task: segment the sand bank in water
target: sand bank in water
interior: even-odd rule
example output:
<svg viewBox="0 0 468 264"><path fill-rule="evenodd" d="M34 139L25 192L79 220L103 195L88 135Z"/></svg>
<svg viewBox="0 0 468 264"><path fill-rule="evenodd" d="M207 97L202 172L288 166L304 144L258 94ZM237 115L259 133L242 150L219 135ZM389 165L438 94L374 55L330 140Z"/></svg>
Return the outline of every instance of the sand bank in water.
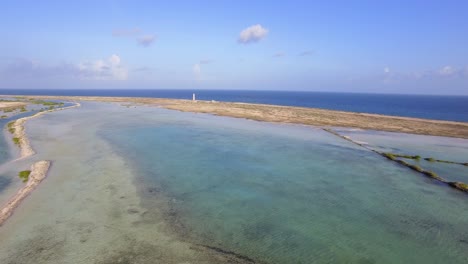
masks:
<svg viewBox="0 0 468 264"><path fill-rule="evenodd" d="M27 98L100 101L110 102L137 103L160 106L169 109L190 112L208 113L217 115L251 119L261 121L301 124L319 126L349 127L354 128L407 133L414 134L463 138L468 139L468 122L463 122L445 121L383 115L340 111L311 108L256 104L198 101L194 102L189 100L171 99L149 98L109 97L56 96L31 96Z"/></svg>
<svg viewBox="0 0 468 264"><path fill-rule="evenodd" d="M16 207L18 207L22 200L26 198L39 184L46 176L50 165L50 161L38 161L31 166L31 172L28 180L25 186L24 186L5 204L0 212L0 225L2 225L13 213Z"/></svg>
<svg viewBox="0 0 468 264"><path fill-rule="evenodd" d="M46 113L55 111L68 109L70 108L79 107L80 105L81 104L77 103L76 104L72 106L55 109L45 111L36 113L37 114L27 117L21 118L15 121L14 122L13 126L14 130L13 137L19 138L20 155L19 159L21 159L34 155L35 153L31 146L29 141L27 137L26 136L24 125L27 120L38 117Z"/></svg>
<svg viewBox="0 0 468 264"><path fill-rule="evenodd" d="M3 206L0 212L0 226L12 215L14 211L19 205L39 184L46 176L50 165L50 161L40 161L35 163L31 167L31 172L26 185L19 189L17 193ZM13 136L19 138L20 156L19 160L34 155L35 153L26 135L24 125L27 120L40 116L48 112L63 110L81 106L77 102L75 105L67 107L49 110L37 113L34 115L16 120L13 126L15 130Z"/></svg>

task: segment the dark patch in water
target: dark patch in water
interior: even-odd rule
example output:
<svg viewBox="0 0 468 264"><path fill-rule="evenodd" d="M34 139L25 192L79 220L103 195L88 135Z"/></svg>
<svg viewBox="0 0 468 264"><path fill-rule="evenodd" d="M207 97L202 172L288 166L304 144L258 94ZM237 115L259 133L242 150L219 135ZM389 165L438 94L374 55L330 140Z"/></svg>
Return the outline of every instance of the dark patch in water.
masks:
<svg viewBox="0 0 468 264"><path fill-rule="evenodd" d="M0 176L0 191L2 191L6 189L11 183L11 179L3 176Z"/></svg>
<svg viewBox="0 0 468 264"><path fill-rule="evenodd" d="M17 244L5 260L2 260L1 263L10 264L22 264L53 263L63 263L64 248L63 248L66 240L66 236L60 237L52 226L43 226L35 231L33 237L22 241Z"/></svg>
<svg viewBox="0 0 468 264"><path fill-rule="evenodd" d="M77 233L75 237L79 239L80 243L84 243L88 241L93 231L96 227L95 223L89 222L71 222L67 228L69 228Z"/></svg>
<svg viewBox="0 0 468 264"><path fill-rule="evenodd" d="M255 261L247 256L239 254L235 252L231 251L216 247L204 245L199 245L205 248L209 249L222 254L232 256L241 260L246 261L249 263L256 263Z"/></svg>
<svg viewBox="0 0 468 264"><path fill-rule="evenodd" d="M159 188L155 187L150 187L149 189L148 187L148 192L152 194L155 194L159 192L160 191Z"/></svg>
<svg viewBox="0 0 468 264"><path fill-rule="evenodd" d="M129 241L125 248L121 250L114 250L109 253L105 254L100 254L105 256L95 262L97 264L121 264L142 263L142 264L149 263L162 263L162 257L160 252L163 252L161 248L156 247L150 244L143 242L133 240Z"/></svg>
<svg viewBox="0 0 468 264"><path fill-rule="evenodd" d="M126 211L130 214L134 214L139 213L139 210L134 208L131 208Z"/></svg>

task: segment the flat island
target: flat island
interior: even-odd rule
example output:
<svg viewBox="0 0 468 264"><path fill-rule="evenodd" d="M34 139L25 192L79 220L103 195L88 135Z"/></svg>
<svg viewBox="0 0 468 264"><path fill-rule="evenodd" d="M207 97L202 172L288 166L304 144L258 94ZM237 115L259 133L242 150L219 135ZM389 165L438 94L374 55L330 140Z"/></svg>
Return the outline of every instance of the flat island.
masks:
<svg viewBox="0 0 468 264"><path fill-rule="evenodd" d="M117 97L92 97L70 96L35 96L33 98L67 100L99 101L110 102L133 103L141 104L155 105L170 109L188 112L208 113L217 115L251 119L260 121L289 123L310 125L317 126L327 126L348 127L375 130L437 136L441 136L461 138L468 138L468 123L424 119L349 112L309 108L257 104L183 100L179 99L141 98Z"/></svg>

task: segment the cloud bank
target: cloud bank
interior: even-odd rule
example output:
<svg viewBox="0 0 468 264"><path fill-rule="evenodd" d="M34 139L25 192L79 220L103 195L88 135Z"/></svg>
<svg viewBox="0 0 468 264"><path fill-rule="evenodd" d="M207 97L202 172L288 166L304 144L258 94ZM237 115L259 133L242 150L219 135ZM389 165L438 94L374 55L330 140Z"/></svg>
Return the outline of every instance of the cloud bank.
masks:
<svg viewBox="0 0 468 264"><path fill-rule="evenodd" d="M113 54L106 60L102 60L102 59L94 61L81 63L77 64L78 73L81 78L99 80L128 80L128 70L121 65L121 58L117 55Z"/></svg>
<svg viewBox="0 0 468 264"><path fill-rule="evenodd" d="M246 44L254 43L259 41L266 37L269 31L265 28L260 25L261 24L256 24L245 29L240 32L238 40L239 43Z"/></svg>
<svg viewBox="0 0 468 264"><path fill-rule="evenodd" d="M0 76L3 78L11 78L26 77L32 79L63 78L70 78L84 80L128 80L128 69L122 64L121 59L118 55L114 54L109 57L110 58L76 63L62 63L55 65L49 65L43 64L37 60L33 60L18 58L13 59L0 70Z"/></svg>

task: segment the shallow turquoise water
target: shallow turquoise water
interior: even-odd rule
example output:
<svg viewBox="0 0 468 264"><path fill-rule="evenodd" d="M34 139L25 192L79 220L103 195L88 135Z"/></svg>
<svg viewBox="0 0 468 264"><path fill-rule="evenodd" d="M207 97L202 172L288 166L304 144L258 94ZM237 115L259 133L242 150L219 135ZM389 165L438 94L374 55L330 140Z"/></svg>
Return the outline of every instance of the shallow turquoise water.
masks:
<svg viewBox="0 0 468 264"><path fill-rule="evenodd" d="M147 115L140 120L122 121L107 125L98 135L109 141L130 164L136 175L144 206L150 210L156 203L153 192L163 193L172 203L167 213L180 236L195 243L218 247L261 261L272 263L465 263L468 259L468 213L468 200L466 195L398 166L375 154L318 129L307 127L262 123L252 121L151 109L142 111L142 115ZM389 143L382 138L381 144ZM122 126L125 122L132 125Z"/></svg>
<svg viewBox="0 0 468 264"><path fill-rule="evenodd" d="M50 113L27 122L26 131L37 154L24 160L6 164L2 171L9 171L15 179L18 170L25 169L34 161L46 159L53 163L46 179L21 205L0 230L0 263L175 263L224 263L218 259L230 251L263 263L468 263L468 196L397 165L369 151L317 128L265 123L246 120L172 111L151 107L128 107L112 104L83 102L82 107ZM452 139L385 134L372 141L383 148L418 148L418 154L427 144L432 151L448 155L465 152L466 141L460 140L454 145ZM199 245L220 248L221 254L213 256L213 251ZM448 145L441 151L434 145Z"/></svg>
<svg viewBox="0 0 468 264"><path fill-rule="evenodd" d="M349 137L354 140L365 144L371 148L383 152L389 152L398 154L413 155L417 155L421 156L421 160L404 159L409 163L417 165L425 169L436 173L443 178L449 181L456 181L468 183L468 166L464 166L459 164L450 164L439 162L428 162L422 158L433 158L442 160L459 162L463 163L468 162L468 140L464 139L443 137L426 136L376 131L368 131L342 128L336 130L341 134Z"/></svg>

